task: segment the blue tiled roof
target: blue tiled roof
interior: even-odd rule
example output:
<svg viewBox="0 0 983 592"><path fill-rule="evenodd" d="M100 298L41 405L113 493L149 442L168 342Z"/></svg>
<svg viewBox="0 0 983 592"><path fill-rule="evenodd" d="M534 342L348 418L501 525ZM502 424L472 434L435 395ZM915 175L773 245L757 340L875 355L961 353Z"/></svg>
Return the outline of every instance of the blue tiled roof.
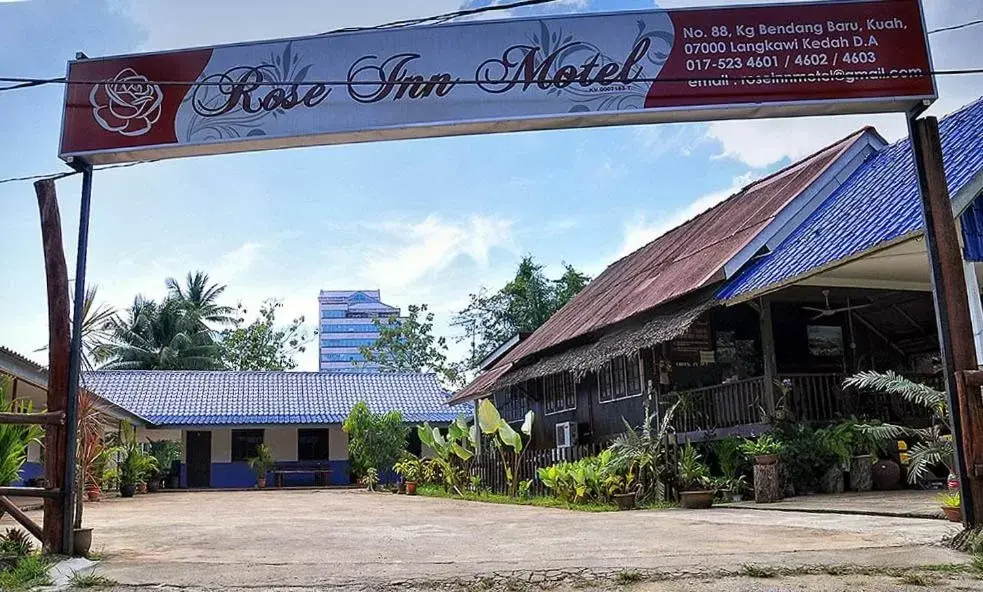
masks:
<svg viewBox="0 0 983 592"><path fill-rule="evenodd" d="M184 371L95 371L84 373L85 387L102 397L158 426L212 425L309 424L342 423L355 403L363 400L376 414L398 409L407 423L452 421L460 413L470 413L469 406L449 407L445 403L450 394L442 388L433 374L419 373L330 373L284 372Z"/></svg>
<svg viewBox="0 0 983 592"><path fill-rule="evenodd" d="M752 263L723 286L717 295L722 299L732 299L778 285L835 262L860 253L877 245L921 230L922 222L915 169L909 141L905 138L873 155L781 244L775 250ZM983 169L983 98L944 118L940 123L945 168L951 196L955 195Z"/></svg>

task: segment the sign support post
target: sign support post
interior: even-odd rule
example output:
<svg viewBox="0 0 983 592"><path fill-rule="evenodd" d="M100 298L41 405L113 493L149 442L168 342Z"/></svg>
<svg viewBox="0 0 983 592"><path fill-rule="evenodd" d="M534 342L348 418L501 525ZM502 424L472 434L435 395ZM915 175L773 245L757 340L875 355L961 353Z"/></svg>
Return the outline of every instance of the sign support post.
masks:
<svg viewBox="0 0 983 592"><path fill-rule="evenodd" d="M939 335L940 347L954 443L956 471L959 479L964 524L970 527L979 526L983 520L983 479L976 469L979 463L974 453L983 418L983 400L978 389L959 388L957 378L964 372L977 369L971 319L958 236L944 171L938 121L933 117L918 119L909 117L908 122L919 187Z"/></svg>

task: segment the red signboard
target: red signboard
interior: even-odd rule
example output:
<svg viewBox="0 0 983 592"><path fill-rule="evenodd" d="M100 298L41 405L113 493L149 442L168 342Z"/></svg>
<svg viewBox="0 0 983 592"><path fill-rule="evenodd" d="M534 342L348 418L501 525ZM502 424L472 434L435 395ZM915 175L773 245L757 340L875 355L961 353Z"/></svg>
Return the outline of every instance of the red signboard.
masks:
<svg viewBox="0 0 983 592"><path fill-rule="evenodd" d="M724 8L638 11L377 30L169 52L73 61L69 66L61 155L100 163L387 139L656 122L909 110L936 95L919 0L856 0L832 3L750 6Z"/></svg>

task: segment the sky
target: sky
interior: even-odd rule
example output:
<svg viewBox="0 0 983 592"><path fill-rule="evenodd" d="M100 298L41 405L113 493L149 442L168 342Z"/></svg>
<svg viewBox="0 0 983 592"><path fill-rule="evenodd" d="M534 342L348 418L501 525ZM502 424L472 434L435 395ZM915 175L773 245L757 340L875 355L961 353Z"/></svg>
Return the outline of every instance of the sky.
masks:
<svg viewBox="0 0 983 592"><path fill-rule="evenodd" d="M164 279L200 269L227 286L227 304L241 302L254 311L264 298L282 299L285 318L302 315L315 327L319 289L382 289L383 301L396 306L425 303L437 314L437 332L453 339L450 319L482 285L496 290L512 275L519 260L530 253L556 276L565 261L595 276L612 262L737 191L742 186L869 124L893 141L905 133L904 117L898 114L615 127L372 143L171 160L97 173L94 183L87 282L98 285L100 300L125 308L137 294L159 299L165 292ZM300 35L443 13L463 7L461 0L331 0L286 0L272 4L258 0L0 0L0 76L60 77L77 51L96 56ZM0 184L0 344L44 363L47 354L35 351L47 342L44 274L36 199L30 183ZM61 171L65 165L56 157L64 89L54 85L0 94L0 178ZM498 17L593 11L751 3L722 0L566 0L494 15ZM936 70L981 67L977 41L983 27L932 35L931 42ZM939 78L940 98L929 113L940 116L976 99L983 91L983 76ZM929 29L983 18L983 1L924 0ZM78 224L79 177L57 182L67 255L72 277ZM317 370L316 346L298 357L299 370ZM466 345L454 344L451 356L464 357ZM489 3L471 0L465 7Z"/></svg>

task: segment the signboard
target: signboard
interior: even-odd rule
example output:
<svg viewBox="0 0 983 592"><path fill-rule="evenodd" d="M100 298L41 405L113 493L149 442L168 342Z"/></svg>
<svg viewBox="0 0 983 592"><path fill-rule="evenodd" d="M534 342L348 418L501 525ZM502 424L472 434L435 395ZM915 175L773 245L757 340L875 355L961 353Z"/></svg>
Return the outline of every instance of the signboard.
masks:
<svg viewBox="0 0 983 592"><path fill-rule="evenodd" d="M70 63L60 153L63 158L78 157L94 164L301 146L434 136L656 122L907 110L936 94L919 0L856 0L840 2L643 11L460 23L447 25L375 30L160 53L79 60Z"/></svg>

